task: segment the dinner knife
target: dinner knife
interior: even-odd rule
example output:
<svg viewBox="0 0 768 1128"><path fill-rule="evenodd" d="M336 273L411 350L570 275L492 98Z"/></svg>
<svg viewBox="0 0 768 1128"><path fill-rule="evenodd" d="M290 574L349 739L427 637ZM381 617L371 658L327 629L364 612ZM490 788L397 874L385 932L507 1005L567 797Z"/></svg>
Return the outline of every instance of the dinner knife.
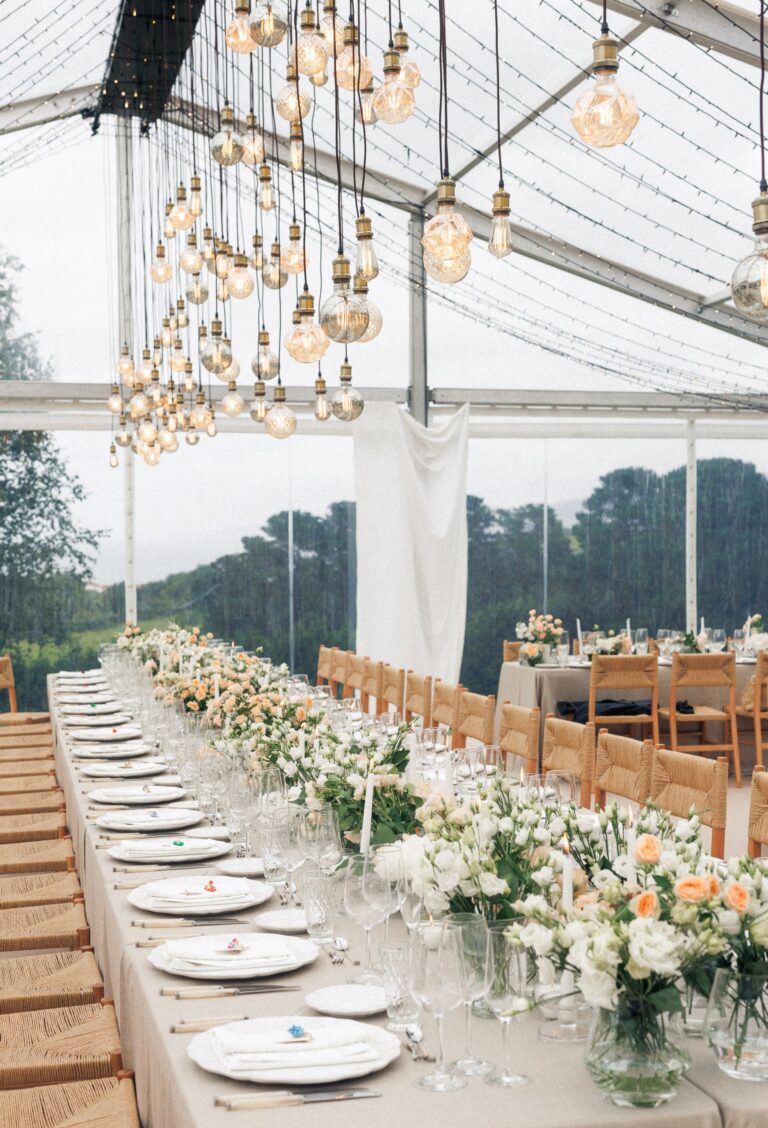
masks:
<svg viewBox="0 0 768 1128"><path fill-rule="evenodd" d="M135 927L152 929L159 928L167 928L171 929L206 926L239 924L244 925L251 923L247 920L233 917L217 917L213 915L203 918L175 918L171 920L148 921L132 920L131 925Z"/></svg>
<svg viewBox="0 0 768 1128"><path fill-rule="evenodd" d="M297 1106L314 1103L360 1099L379 1097L383 1094L364 1088L352 1088L347 1090L298 1092L287 1090L268 1093L228 1097L215 1099L214 1104L229 1111Z"/></svg>
<svg viewBox="0 0 768 1128"><path fill-rule="evenodd" d="M245 986L218 986L195 988L164 988L159 991L161 995L174 998L178 1000L188 1000L227 997L243 995L277 992L289 992L301 989L300 985L284 984L286 985L253 983Z"/></svg>

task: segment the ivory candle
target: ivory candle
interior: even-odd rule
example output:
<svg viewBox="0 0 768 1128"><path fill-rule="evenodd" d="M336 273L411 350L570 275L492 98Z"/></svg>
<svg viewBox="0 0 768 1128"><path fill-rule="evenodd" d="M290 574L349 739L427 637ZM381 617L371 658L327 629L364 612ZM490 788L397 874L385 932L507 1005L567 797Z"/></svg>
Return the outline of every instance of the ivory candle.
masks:
<svg viewBox="0 0 768 1128"><path fill-rule="evenodd" d="M372 826L372 815L375 781L375 777L372 772L369 772L366 783L362 829L361 828L360 850L361 854L367 854L370 850Z"/></svg>
<svg viewBox="0 0 768 1128"><path fill-rule="evenodd" d="M562 894L563 910L568 913L573 909L574 889L573 860L568 839L563 835L562 844L563 860L562 883Z"/></svg>

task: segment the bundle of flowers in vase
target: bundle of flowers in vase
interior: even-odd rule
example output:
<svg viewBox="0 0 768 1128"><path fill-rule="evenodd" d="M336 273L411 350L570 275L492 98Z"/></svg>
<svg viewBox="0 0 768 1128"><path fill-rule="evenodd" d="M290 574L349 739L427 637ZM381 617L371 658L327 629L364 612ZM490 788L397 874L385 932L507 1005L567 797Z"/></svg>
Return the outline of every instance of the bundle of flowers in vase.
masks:
<svg viewBox="0 0 768 1128"><path fill-rule="evenodd" d="M540 614L534 609L530 609L527 623L521 621L516 624L516 638L522 643L519 655L520 664L534 666L544 661L549 662L560 638L564 632L561 618L555 618L550 614Z"/></svg>

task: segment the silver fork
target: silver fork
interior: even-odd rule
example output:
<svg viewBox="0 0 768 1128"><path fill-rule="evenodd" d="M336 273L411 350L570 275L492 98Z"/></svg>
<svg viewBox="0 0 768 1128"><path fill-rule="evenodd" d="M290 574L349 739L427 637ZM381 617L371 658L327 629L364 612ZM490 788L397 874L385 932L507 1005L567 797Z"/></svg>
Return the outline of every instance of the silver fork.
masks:
<svg viewBox="0 0 768 1128"><path fill-rule="evenodd" d="M324 947L331 960L332 964L337 965L344 963L344 955L335 949L324 945Z"/></svg>

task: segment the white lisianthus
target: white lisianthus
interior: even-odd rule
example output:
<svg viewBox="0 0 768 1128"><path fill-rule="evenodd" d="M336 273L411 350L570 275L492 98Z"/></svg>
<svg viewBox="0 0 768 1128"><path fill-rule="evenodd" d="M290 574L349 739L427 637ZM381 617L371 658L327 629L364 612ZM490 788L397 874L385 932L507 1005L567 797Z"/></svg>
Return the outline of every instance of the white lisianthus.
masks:
<svg viewBox="0 0 768 1128"><path fill-rule="evenodd" d="M614 1011L618 1000L618 995L615 977L609 972L597 969L593 966L588 966L582 970L578 980L578 985L585 999L591 1006Z"/></svg>
<svg viewBox="0 0 768 1128"><path fill-rule="evenodd" d="M684 951L684 939L678 931L666 922L648 918L636 918L628 924L629 938L628 948L630 959L638 968L644 968L661 976L673 976L679 972Z"/></svg>
<svg viewBox="0 0 768 1128"><path fill-rule="evenodd" d="M519 934L520 941L524 946L533 950L538 957L549 955L554 946L552 931L543 925L534 922L530 922L521 928Z"/></svg>
<svg viewBox="0 0 768 1128"><path fill-rule="evenodd" d="M488 897L500 896L506 894L509 890L507 883L495 874L488 871L483 871L479 877L479 882L480 888L483 894Z"/></svg>

